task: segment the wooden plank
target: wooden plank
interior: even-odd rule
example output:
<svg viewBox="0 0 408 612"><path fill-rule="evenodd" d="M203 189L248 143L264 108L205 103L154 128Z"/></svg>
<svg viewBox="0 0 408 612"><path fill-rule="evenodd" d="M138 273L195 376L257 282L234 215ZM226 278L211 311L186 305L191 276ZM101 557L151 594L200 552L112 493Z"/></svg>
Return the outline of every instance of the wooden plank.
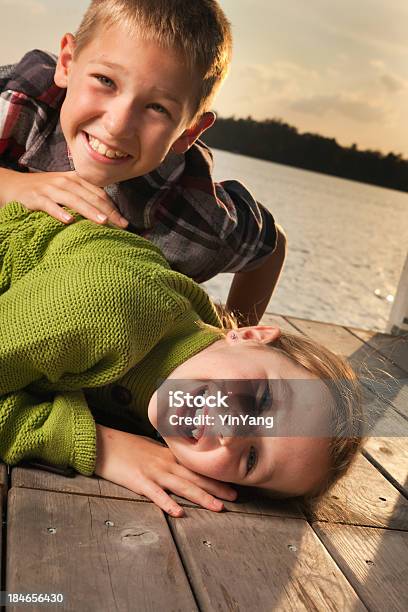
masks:
<svg viewBox="0 0 408 612"><path fill-rule="evenodd" d="M322 500L314 510L312 521L326 521L334 523L341 523L366 526L383 527L408 531L408 502L364 456L358 454L357 458L350 470L330 491Z"/></svg>
<svg viewBox="0 0 408 612"><path fill-rule="evenodd" d="M362 390L363 402L363 413L364 429L365 435L373 437L387 437L408 436L408 422L396 411L388 403L383 401L363 386Z"/></svg>
<svg viewBox="0 0 408 612"><path fill-rule="evenodd" d="M302 333L285 318L283 316L268 312L265 312L263 316L260 321L260 325L270 325L279 327L282 330L296 335L297 334Z"/></svg>
<svg viewBox="0 0 408 612"><path fill-rule="evenodd" d="M335 353L348 357L359 351L365 346L364 343L346 329L341 326L329 323L325 323L292 317L287 317L288 321L303 333L319 342ZM368 347L366 350L367 354L373 354L377 351Z"/></svg>
<svg viewBox="0 0 408 612"><path fill-rule="evenodd" d="M292 518L306 518L302 509L299 503L293 499L279 500L269 498L264 491L233 485L238 492L238 497L235 502L231 502L223 500L225 510L229 512L251 514ZM195 503L175 495L170 496L180 504L187 507L200 509L202 507Z"/></svg>
<svg viewBox="0 0 408 612"><path fill-rule="evenodd" d="M347 327L347 329L356 336L374 348L403 370L408 375L408 334L401 336L394 336L387 334Z"/></svg>
<svg viewBox="0 0 408 612"><path fill-rule="evenodd" d="M8 483L8 470L7 465L2 462L0 462L0 488L6 493L7 493Z"/></svg>
<svg viewBox="0 0 408 612"><path fill-rule="evenodd" d="M306 521L301 520L227 513L218 515L214 521L207 511L187 509L185 518L180 520L169 518L171 527L200 609L204 612L223 610L269 612L273 610L285 611L336 610L360 610L365 609L343 575L339 570Z"/></svg>
<svg viewBox="0 0 408 612"><path fill-rule="evenodd" d="M373 390L379 399L385 404L391 405L399 414L408 420L408 380L405 372L382 355L374 348L366 344L345 328L331 324L304 320L290 317L287 319L301 331L334 352L347 357L356 372L364 381L365 386Z"/></svg>
<svg viewBox="0 0 408 612"><path fill-rule="evenodd" d="M390 437L388 438L372 437L367 439L364 445L363 453L394 485L401 492L408 498L408 437Z"/></svg>
<svg viewBox="0 0 408 612"><path fill-rule="evenodd" d="M5 509L7 501L8 480L8 476L7 467L4 463L0 462L0 508L1 518L2 522L5 515ZM1 524L0 533L0 576L2 576L3 568L3 524Z"/></svg>
<svg viewBox="0 0 408 612"><path fill-rule="evenodd" d="M29 467L15 467L12 471L12 486L60 492L113 498L126 500L149 501L146 497L135 493L126 488L100 478L92 477L87 477L77 474L73 477L68 477ZM269 499L263 493L237 486L239 490L239 499L235 502L224 501L225 509L232 512L241 512L298 518L304 518L304 515L297 502L293 500L281 501ZM175 495L171 495L182 506L200 508L195 503Z"/></svg>
<svg viewBox="0 0 408 612"><path fill-rule="evenodd" d="M381 612L385 609L389 612L405 612L408 608L408 565L406 561L408 557L408 532L324 523L315 523L314 528L333 557L361 599L371 612Z"/></svg>
<svg viewBox="0 0 408 612"><path fill-rule="evenodd" d="M80 610L84 612L98 610L138 611L177 610L197 610L195 602L167 524L161 511L152 504L140 503L16 488L11 488L9 495L9 518L7 552L7 591L64 593L64 610ZM32 605L29 610L42 610L43 606Z"/></svg>
<svg viewBox="0 0 408 612"><path fill-rule="evenodd" d="M84 476L77 474L73 477L64 476L32 467L14 466L11 472L11 487L18 487L38 489L71 493L77 493L87 495L94 495L98 496L100 494L99 479Z"/></svg>
<svg viewBox="0 0 408 612"><path fill-rule="evenodd" d="M87 477L77 473L73 477L69 477L38 469L29 467L13 467L11 477L11 483L12 487L19 487L78 494L95 496L96 497L108 497L131 500L146 501L145 497L137 494L124 487L115 484L98 477Z"/></svg>

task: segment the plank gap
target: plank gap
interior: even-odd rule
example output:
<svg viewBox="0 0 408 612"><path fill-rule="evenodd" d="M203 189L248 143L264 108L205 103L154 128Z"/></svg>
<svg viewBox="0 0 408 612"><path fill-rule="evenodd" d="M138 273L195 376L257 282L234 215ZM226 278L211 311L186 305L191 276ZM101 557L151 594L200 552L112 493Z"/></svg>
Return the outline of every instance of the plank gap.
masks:
<svg viewBox="0 0 408 612"><path fill-rule="evenodd" d="M395 532L406 533L403 529L400 529L387 526L381 526L375 525L365 524L361 522L352 523L344 522L340 520L330 520L318 518L315 520L308 520L308 523L313 527L315 523L324 523L330 525L342 525L350 527L351 526L368 528L376 530L391 531Z"/></svg>
<svg viewBox="0 0 408 612"><path fill-rule="evenodd" d="M404 498L408 499L408 493L407 489L403 486L388 472L386 468L385 468L363 447L361 450L361 452L366 459L395 487L403 496Z"/></svg>

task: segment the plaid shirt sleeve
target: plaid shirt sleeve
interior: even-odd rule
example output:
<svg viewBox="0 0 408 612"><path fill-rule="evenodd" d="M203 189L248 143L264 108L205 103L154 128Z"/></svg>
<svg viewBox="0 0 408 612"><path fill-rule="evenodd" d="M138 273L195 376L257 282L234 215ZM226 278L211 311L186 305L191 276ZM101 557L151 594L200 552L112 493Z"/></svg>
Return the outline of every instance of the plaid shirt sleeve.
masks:
<svg viewBox="0 0 408 612"><path fill-rule="evenodd" d="M26 54L19 63L0 67L0 166L22 171L27 170L19 165L19 161L29 149L34 150L49 123L51 110L57 97L58 88L52 83L50 88L48 84L49 77L48 73L53 74L53 55L36 50ZM47 63L48 72L44 72L43 68Z"/></svg>
<svg viewBox="0 0 408 612"><path fill-rule="evenodd" d="M217 199L221 207L229 208L229 215L231 219L227 226L225 234L222 241L223 245L219 251L218 256L226 262L223 272L249 271L258 267L272 253L276 246L276 229L273 216L267 209L257 202L243 184L234 180L230 180L215 184Z"/></svg>
<svg viewBox="0 0 408 612"><path fill-rule="evenodd" d="M35 120L37 119L38 109L34 107L31 99L23 93L16 91L9 87L10 83L13 79L14 69L16 65L0 66L0 165L5 167L17 169L19 159L25 152L34 128Z"/></svg>
<svg viewBox="0 0 408 612"><path fill-rule="evenodd" d="M198 282L203 282L221 272L231 272L246 271L256 268L272 253L276 245L276 229L272 214L255 200L247 189L240 182L231 180L214 184L212 177L212 153L204 143L198 140L185 155L183 172L171 186L164 186L161 197L153 208L154 221L150 230L144 235L159 246L173 268L189 276Z"/></svg>
<svg viewBox="0 0 408 612"><path fill-rule="evenodd" d="M14 166L16 161L25 150L24 145L19 144L16 139L14 133L22 108L21 104L16 104L16 100L13 92L8 89L8 84L14 69L14 65L0 66L0 166L9 167L10 165Z"/></svg>

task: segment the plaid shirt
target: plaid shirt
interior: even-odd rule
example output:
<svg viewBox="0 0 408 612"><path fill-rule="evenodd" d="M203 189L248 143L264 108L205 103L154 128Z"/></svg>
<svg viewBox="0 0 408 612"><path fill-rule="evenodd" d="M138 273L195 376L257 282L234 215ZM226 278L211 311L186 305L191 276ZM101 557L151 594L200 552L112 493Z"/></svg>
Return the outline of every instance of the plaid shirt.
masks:
<svg viewBox="0 0 408 612"><path fill-rule="evenodd" d="M170 152L162 164L154 171L146 175L111 185L105 189L121 213L130 222L128 230L142 235L160 248L172 267L199 282L207 280L220 272L236 272L256 268L275 249L276 231L273 216L255 200L243 185L236 181L213 182L211 175L213 161L211 152L203 142L197 141L186 154L180 155ZM35 50L26 54L18 64L0 67L0 166L20 171L66 171L75 170L61 127L59 117L66 90L58 88L53 81L57 58L51 53Z"/></svg>

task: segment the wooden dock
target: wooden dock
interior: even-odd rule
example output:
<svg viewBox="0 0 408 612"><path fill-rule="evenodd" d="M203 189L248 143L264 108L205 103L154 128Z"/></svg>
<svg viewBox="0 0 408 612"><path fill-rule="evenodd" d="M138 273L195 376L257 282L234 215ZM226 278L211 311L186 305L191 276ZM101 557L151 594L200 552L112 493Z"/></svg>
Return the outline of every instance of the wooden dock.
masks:
<svg viewBox="0 0 408 612"><path fill-rule="evenodd" d="M275 322L284 329L306 334L349 358L357 369L364 367L390 373L398 383L383 402L367 388L365 401L383 432L390 431L393 435L369 438L353 469L330 493L313 516L306 516L294 502L274 502L242 489L239 502L225 503L226 512L213 514L177 497L185 507L186 517L179 519L170 518L146 499L101 479L79 476L70 478L34 469L17 467L7 472L6 466L0 465L0 492L3 511L2 556L2 590L11 593L63 593L64 603L48 608L79 612L148 611L286 611L318 610L349 611L408 611L408 337L393 337L373 332L267 314L262 323ZM42 610L42 605L16 606L10 610Z"/></svg>

